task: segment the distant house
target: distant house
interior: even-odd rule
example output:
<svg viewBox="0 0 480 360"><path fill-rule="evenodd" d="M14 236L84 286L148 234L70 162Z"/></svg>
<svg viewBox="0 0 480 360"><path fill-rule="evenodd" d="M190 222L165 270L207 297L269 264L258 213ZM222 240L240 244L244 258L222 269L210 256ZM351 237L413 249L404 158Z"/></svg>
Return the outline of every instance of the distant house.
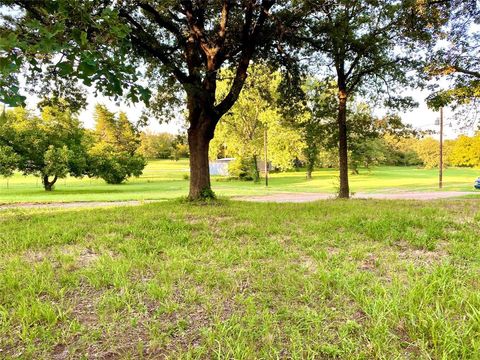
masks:
<svg viewBox="0 0 480 360"><path fill-rule="evenodd" d="M210 175L214 175L227 176L229 175L229 163L235 160L235 158L222 158L224 159L219 159L212 161L210 161L209 166Z"/></svg>

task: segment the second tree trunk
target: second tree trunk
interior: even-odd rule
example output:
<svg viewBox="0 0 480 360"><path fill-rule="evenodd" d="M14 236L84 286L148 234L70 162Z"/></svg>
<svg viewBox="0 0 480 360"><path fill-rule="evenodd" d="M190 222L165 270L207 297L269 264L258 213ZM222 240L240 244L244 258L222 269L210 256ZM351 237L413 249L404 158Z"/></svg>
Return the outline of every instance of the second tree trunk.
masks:
<svg viewBox="0 0 480 360"><path fill-rule="evenodd" d="M348 170L348 156L347 133L347 93L343 90L339 90L338 96L339 100L338 115L337 122L338 122L339 160L339 173L340 171L339 179L340 183L338 197L341 198L349 198L350 193L349 189Z"/></svg>

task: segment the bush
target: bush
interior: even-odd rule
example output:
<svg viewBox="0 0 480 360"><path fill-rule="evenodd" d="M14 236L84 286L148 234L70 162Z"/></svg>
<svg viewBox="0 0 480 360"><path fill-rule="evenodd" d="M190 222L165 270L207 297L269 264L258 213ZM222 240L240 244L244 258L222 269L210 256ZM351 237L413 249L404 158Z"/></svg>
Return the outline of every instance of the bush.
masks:
<svg viewBox="0 0 480 360"><path fill-rule="evenodd" d="M124 153L104 152L100 152L91 156L92 174L101 178L109 184L119 184L124 182L128 177L141 175L146 164L146 160L140 155L133 155Z"/></svg>
<svg viewBox="0 0 480 360"><path fill-rule="evenodd" d="M107 110L105 106L97 105L95 109L95 114L96 126L91 139L93 145L89 151L89 175L99 177L103 179L109 184L119 184L125 181L129 176L140 176L146 164L145 158L138 153L140 142L140 136L137 130L124 113L119 113L118 116Z"/></svg>
<svg viewBox="0 0 480 360"><path fill-rule="evenodd" d="M233 177L241 180L248 181L259 180L259 174L255 164L256 163L253 159L237 158L233 161L229 163L229 173L230 177Z"/></svg>

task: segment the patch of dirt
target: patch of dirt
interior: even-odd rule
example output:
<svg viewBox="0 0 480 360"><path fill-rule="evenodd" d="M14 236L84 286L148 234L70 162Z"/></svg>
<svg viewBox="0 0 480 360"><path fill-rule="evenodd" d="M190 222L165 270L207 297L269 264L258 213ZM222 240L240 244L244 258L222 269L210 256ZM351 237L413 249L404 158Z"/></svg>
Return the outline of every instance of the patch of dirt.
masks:
<svg viewBox="0 0 480 360"><path fill-rule="evenodd" d="M234 299L228 298L206 305L202 303L187 304L172 312L158 314L160 304L152 300L146 300L143 311L139 312L134 310L126 311L120 318L113 321L120 321L119 325L103 329L106 319L100 319L98 313L98 301L102 298L103 290L97 290L85 284L80 295L72 294L72 306L70 316L76 319L88 331L102 331L101 337L90 343L82 343L80 337L65 339L66 343L57 345L50 354L52 359L60 360L84 356L89 359L106 359L135 358L139 357L151 359L175 358L175 354L179 354L192 347L200 346L202 339L202 328L213 326L215 322L228 320L237 309ZM178 287L171 300L178 304L186 304L183 293ZM152 338L150 326L155 324L156 332L161 338ZM199 293L207 293L199 285ZM133 318L137 319L136 326L131 322Z"/></svg>
<svg viewBox="0 0 480 360"><path fill-rule="evenodd" d="M310 202L320 200L334 199L336 195L328 193L302 193L281 193L264 195L250 196L242 196L234 197L231 199L240 201L263 202L288 203L297 203Z"/></svg>
<svg viewBox="0 0 480 360"><path fill-rule="evenodd" d="M174 354L185 352L192 347L197 347L201 345L202 337L201 329L212 326L217 321L224 321L230 318L236 310L237 307L233 299L224 299L218 307L211 308L202 304L196 304L190 305L186 308L170 313L164 314L154 320L161 325L162 332L168 336L167 342L162 346L150 348L145 353L146 356L156 358L165 357L169 356L175 358ZM182 295L176 290L174 297L177 303L184 303ZM199 292L204 293L203 289L199 286Z"/></svg>
<svg viewBox="0 0 480 360"><path fill-rule="evenodd" d="M77 258L76 263L78 267L84 267L88 266L99 258L99 255L90 249L83 249Z"/></svg>
<svg viewBox="0 0 480 360"><path fill-rule="evenodd" d="M359 267L360 270L369 271L374 271L377 269L378 265L378 261L375 255L371 253L370 252Z"/></svg>
<svg viewBox="0 0 480 360"><path fill-rule="evenodd" d="M306 269L309 274L313 274L317 272L318 268L315 260L309 256L304 254L302 254L300 258L301 258L301 266Z"/></svg>
<svg viewBox="0 0 480 360"><path fill-rule="evenodd" d="M437 245L437 249L433 251L422 249L413 248L408 244L402 242L395 245L399 248L398 255L400 259L411 262L418 266L432 265L439 262L448 256L448 252L444 249L445 245L439 244Z"/></svg>
<svg viewBox="0 0 480 360"><path fill-rule="evenodd" d="M87 267L99 258L99 254L98 254L89 248L84 248L77 245L65 245L60 247L46 250L27 250L23 256L26 261L31 263L35 263L40 262L48 258L48 259L52 260L52 264L56 262L51 259L58 251L58 254L65 255L73 256L75 259L75 268Z"/></svg>
<svg viewBox="0 0 480 360"><path fill-rule="evenodd" d="M401 343L401 345L405 352L414 358L418 358L421 354L421 350L418 345L413 342L409 335L403 320L402 319L394 330L394 334L397 336Z"/></svg>
<svg viewBox="0 0 480 360"><path fill-rule="evenodd" d="M84 286L81 296L77 296L73 297L72 301L73 303L71 311L71 315L81 324L87 327L93 326L98 323L99 319L96 312L96 308L98 301L103 293L104 291L96 290L88 286Z"/></svg>
<svg viewBox="0 0 480 360"><path fill-rule="evenodd" d="M357 193L351 197L354 199L371 199L394 200L434 200L460 197L473 194L480 194L476 192L444 191L440 191L436 192L400 192L378 193ZM259 202L292 203L298 203L311 202L321 200L335 199L335 194L327 193L280 193L264 195L250 196L243 196L233 197L232 200Z"/></svg>
<svg viewBox="0 0 480 360"><path fill-rule="evenodd" d="M28 250L24 252L23 257L25 260L26 261L30 263L35 263L43 261L47 256L48 255L47 252L43 251L38 251Z"/></svg>
<svg viewBox="0 0 480 360"><path fill-rule="evenodd" d="M54 348L52 354L52 360L59 360L68 359L69 357L68 347L64 344L57 344Z"/></svg>
<svg viewBox="0 0 480 360"><path fill-rule="evenodd" d="M328 255L331 257L336 255L341 251L338 248L329 246L326 250Z"/></svg>
<svg viewBox="0 0 480 360"><path fill-rule="evenodd" d="M368 319L368 315L360 308L359 308L353 313L352 320L353 320L358 323L363 325L367 320ZM353 308L354 307L356 307L359 306L354 303L352 303Z"/></svg>

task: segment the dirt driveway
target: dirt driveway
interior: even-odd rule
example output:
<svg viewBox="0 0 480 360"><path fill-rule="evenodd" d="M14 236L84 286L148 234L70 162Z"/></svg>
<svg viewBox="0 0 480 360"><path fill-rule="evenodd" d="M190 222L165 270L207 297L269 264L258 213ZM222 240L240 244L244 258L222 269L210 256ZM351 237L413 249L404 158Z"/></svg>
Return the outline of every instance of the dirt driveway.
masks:
<svg viewBox="0 0 480 360"><path fill-rule="evenodd" d="M357 193L351 198L358 199L378 199L401 200L434 200L459 197L474 194L480 194L480 192L445 191L443 192L409 192L387 193ZM318 200L333 199L336 195L329 193L278 193L274 194L253 196L244 196L234 197L233 200L259 202L277 202L275 203L291 202L295 203L310 202Z"/></svg>
<svg viewBox="0 0 480 360"><path fill-rule="evenodd" d="M55 208L65 209L84 208L109 207L122 206L135 206L158 201L160 200L148 200L142 201L133 200L129 201L107 201L50 203L16 203L0 205L0 211L11 209L32 209ZM375 199L398 200L431 200L452 198L475 194L480 195L480 192L468 192L447 191L443 192L420 192L376 193L357 193L351 198L358 199ZM310 202L320 200L334 199L336 195L329 193L307 193L300 192L296 193L280 193L265 195L231 197L232 200L256 202L295 203L299 203Z"/></svg>

